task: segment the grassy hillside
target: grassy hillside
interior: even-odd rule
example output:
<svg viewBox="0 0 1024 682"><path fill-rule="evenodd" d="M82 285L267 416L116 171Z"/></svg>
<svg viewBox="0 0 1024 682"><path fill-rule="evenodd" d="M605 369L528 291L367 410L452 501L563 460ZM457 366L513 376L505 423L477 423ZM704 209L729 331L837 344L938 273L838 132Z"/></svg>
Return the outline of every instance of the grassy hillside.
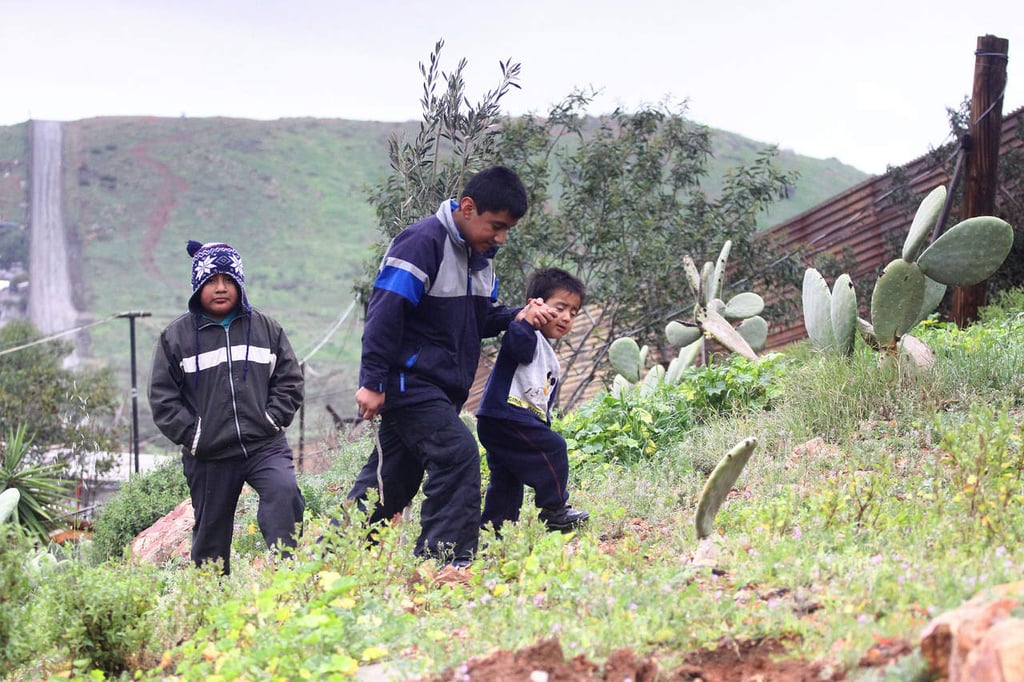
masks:
<svg viewBox="0 0 1024 682"><path fill-rule="evenodd" d="M776 162L783 170L799 172L799 181L791 188L787 197L781 199L764 217L762 224L766 227L778 224L815 206L843 191L867 179L869 175L833 158L822 160L799 155L789 150L780 150ZM720 189L719 180L729 168L750 160L764 147L764 143L721 130L714 130L712 142L713 159L709 165L709 174L706 190L713 195Z"/></svg>
<svg viewBox="0 0 1024 682"><path fill-rule="evenodd" d="M126 310L147 310L153 316L138 319L137 358L143 396L152 348L159 330L183 310L189 293L190 262L184 248L187 239L228 241L244 254L249 300L283 322L300 357L305 357L321 341L353 300L352 287L378 234L376 216L368 203L369 189L388 172L386 139L395 131L415 132L417 123L398 124L317 119L290 119L268 122L235 119L101 118L67 123L64 128L65 218L72 246L76 304L90 322ZM358 310L309 361L307 427L314 434L331 422L324 407L329 404L343 416L351 415L358 359ZM779 164L802 175L793 192L772 211L771 222L783 221L865 179L867 175L833 160L823 161L782 152ZM28 125L0 128L0 220L26 223ZM92 328L82 354L115 366L128 387L128 324L116 319ZM715 131L708 191L713 194L725 169L754 156L763 144L722 131ZM143 400L142 437L154 436Z"/></svg>
<svg viewBox="0 0 1024 682"><path fill-rule="evenodd" d="M123 310L148 310L154 315L143 319L139 344L142 372L147 375L150 350L160 329L183 310L189 291L190 262L184 248L187 239L228 241L240 250L245 261L249 299L284 323L299 357L307 357L353 300L352 287L377 236L375 214L365 199L369 187L386 173L385 143L396 125L344 121L294 120L266 123L240 120L140 119L97 119L68 124L65 134L67 221L80 246L81 309L97 317ZM330 402L341 415L350 413L358 356L358 317L355 310L349 320L309 361L308 412L313 432L329 422L323 406ZM99 358L126 358L126 333L121 323L94 328L89 352Z"/></svg>

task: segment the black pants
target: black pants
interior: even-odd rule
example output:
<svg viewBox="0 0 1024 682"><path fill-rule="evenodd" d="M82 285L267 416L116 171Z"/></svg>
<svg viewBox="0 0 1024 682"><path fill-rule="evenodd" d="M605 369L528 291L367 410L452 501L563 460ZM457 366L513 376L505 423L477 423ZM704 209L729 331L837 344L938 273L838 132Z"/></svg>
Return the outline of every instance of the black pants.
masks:
<svg viewBox="0 0 1024 682"><path fill-rule="evenodd" d="M425 498L421 506L421 532L415 548L415 555L443 560L470 559L478 546L481 493L479 449L475 437L461 419L455 406L447 401L433 400L418 405L390 410L382 416L379 435L383 456L381 471L383 504L378 503L370 516L371 523L390 519L410 503L422 484ZM368 490L378 488L377 468L380 455L375 447L348 494L348 499L363 502Z"/></svg>
<svg viewBox="0 0 1024 682"><path fill-rule="evenodd" d="M222 558L225 574L230 573L230 553L237 503L244 483L248 483L259 495L257 521L268 548L295 548L296 534L301 531L304 502L296 481L291 449L284 435L248 455L216 460L198 459L189 455L182 455L184 473L189 486L195 521L192 537L191 559L197 564Z"/></svg>
<svg viewBox="0 0 1024 682"><path fill-rule="evenodd" d="M481 522L484 526L490 522L498 529L505 521L518 522L524 495L524 485L535 490L535 503L538 508L563 506L568 500L567 486L569 469L566 443L563 437L542 422L524 423L481 416L477 421L477 430L480 441L486 450L486 457L490 472L490 480L486 493Z"/></svg>

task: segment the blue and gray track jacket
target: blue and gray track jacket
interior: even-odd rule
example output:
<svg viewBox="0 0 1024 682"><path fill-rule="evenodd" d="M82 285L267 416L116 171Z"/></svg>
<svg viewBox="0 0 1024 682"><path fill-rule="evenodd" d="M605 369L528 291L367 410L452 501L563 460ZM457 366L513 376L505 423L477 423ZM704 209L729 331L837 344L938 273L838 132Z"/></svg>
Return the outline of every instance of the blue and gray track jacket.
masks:
<svg viewBox="0 0 1024 682"><path fill-rule="evenodd" d="M367 310L362 339L360 386L386 394L384 411L433 399L446 399L461 408L473 383L479 358L481 339L494 336L505 330L519 309L497 305L498 282L492 266L494 251L475 255L459 233L451 213L457 202L444 201L435 215L408 226L393 239L382 261Z"/></svg>
<svg viewBox="0 0 1024 682"><path fill-rule="evenodd" d="M290 424L303 399L304 383L299 363L281 326L268 316L252 308L240 312L228 322L222 324L194 313L184 314L169 324L161 334L155 349L149 389L149 399L154 421L164 436L182 447L182 453L204 459L220 459L249 453L280 437L282 430Z"/></svg>

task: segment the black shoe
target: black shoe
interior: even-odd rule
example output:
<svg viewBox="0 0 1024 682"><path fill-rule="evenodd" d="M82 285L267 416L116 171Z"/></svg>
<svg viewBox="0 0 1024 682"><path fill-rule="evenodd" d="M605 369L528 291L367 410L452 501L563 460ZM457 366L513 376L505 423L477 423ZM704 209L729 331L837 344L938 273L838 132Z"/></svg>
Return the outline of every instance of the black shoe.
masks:
<svg viewBox="0 0 1024 682"><path fill-rule="evenodd" d="M589 519L589 513L579 510L574 509L567 504L559 508L543 508L539 514L539 518L546 526L549 531L568 531L577 528Z"/></svg>

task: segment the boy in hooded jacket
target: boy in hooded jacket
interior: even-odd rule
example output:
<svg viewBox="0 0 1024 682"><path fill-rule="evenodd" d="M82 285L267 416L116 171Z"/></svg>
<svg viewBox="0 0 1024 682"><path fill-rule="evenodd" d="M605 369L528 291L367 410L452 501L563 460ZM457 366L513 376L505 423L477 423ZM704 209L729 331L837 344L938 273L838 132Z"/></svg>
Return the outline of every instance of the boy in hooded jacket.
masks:
<svg viewBox="0 0 1024 682"><path fill-rule="evenodd" d="M244 271L240 254L228 244L188 241L187 250L192 259L192 292L187 311L164 329L155 348L149 390L149 400L154 421L164 436L181 447L183 468L194 510L191 557L197 566L208 561L222 561L223 574L230 574L230 553L235 512L243 484L248 483L259 495L257 521L268 548L288 553L295 546L304 511L304 501L297 484L292 454L284 432L303 401L304 381L298 361L284 331L275 320L250 305L246 296Z"/></svg>
<svg viewBox="0 0 1024 682"><path fill-rule="evenodd" d="M481 497L480 457L476 438L459 416L477 371L481 340L504 331L512 320L545 315L543 306L511 308L497 304L497 279L491 261L513 227L527 210L526 190L517 174L509 168L495 165L474 175L466 184L459 200L444 200L435 214L407 227L393 239L380 265L365 317L357 404L361 418L382 417L379 430L380 451L374 448L347 497L362 506L368 490L378 490L379 498L369 518L370 523L391 519L410 503L422 485L424 496L420 514L421 531L413 553L461 567L468 565L478 547Z"/></svg>

